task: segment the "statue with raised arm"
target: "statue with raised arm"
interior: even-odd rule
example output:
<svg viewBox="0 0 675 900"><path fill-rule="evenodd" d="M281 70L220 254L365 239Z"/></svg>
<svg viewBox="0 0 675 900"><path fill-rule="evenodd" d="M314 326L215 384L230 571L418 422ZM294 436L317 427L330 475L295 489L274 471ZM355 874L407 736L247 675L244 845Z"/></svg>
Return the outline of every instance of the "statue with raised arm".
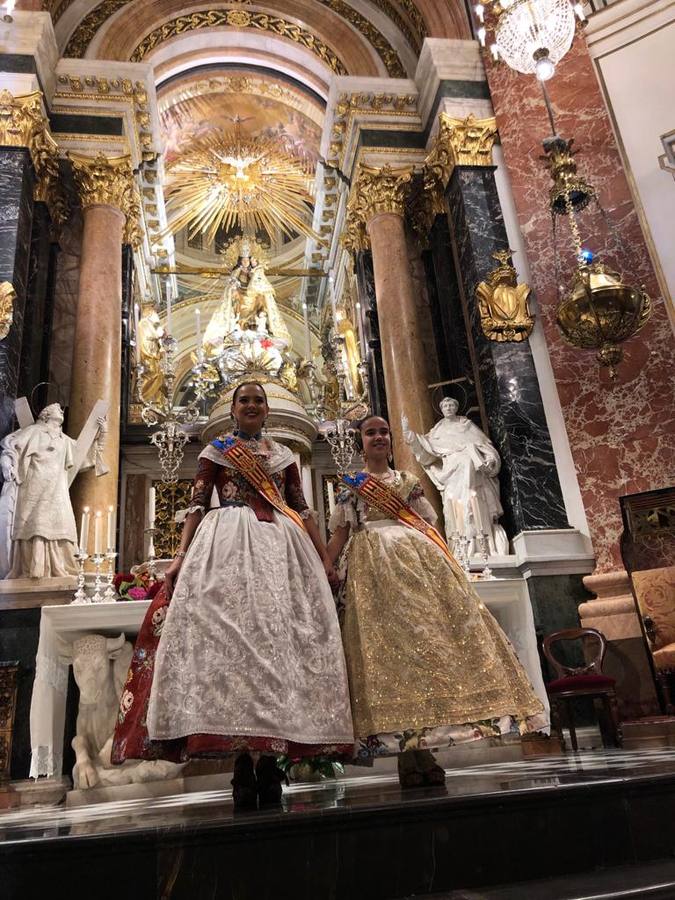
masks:
<svg viewBox="0 0 675 900"><path fill-rule="evenodd" d="M471 542L469 552L475 554L481 552L477 536L481 533L487 534L490 555L507 555L509 551L506 533L498 521L503 512L500 500L497 476L501 466L499 454L487 436L468 417L457 415L459 405L455 399L446 397L441 402L440 407L443 417L425 436L411 431L406 416L401 417L404 438L442 496L448 541L453 531ZM460 501L461 507L454 506L452 501Z"/></svg>
<svg viewBox="0 0 675 900"><path fill-rule="evenodd" d="M99 476L109 471L99 462L105 428L104 410L108 406L99 402L96 406L77 441L64 434L62 428L64 413L59 403L53 403L43 409L34 423L28 424L7 436L0 443L0 463L5 481L0 499L0 526L3 530L1 541L6 550L2 575L8 578L26 578L62 577L77 574L77 567L74 555L77 544L76 524L69 494L70 483L78 472L95 466Z"/></svg>

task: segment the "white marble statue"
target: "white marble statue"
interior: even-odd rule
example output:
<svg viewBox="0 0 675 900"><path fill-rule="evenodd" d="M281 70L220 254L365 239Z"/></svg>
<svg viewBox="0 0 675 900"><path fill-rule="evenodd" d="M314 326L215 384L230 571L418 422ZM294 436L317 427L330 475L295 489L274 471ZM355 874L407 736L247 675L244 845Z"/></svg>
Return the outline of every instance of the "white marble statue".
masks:
<svg viewBox="0 0 675 900"><path fill-rule="evenodd" d="M452 532L458 533L470 542L469 552L473 555L482 552L476 535L487 532L489 555L505 555L509 553L506 533L498 521L503 512L499 494L498 474L501 466L499 454L487 436L467 417L457 415L458 403L454 398L444 398L440 405L443 418L424 436L411 431L406 416L401 417L404 438L442 496L447 537L450 542ZM460 508L452 501L460 501ZM476 523L476 512L480 521Z"/></svg>
<svg viewBox="0 0 675 900"><path fill-rule="evenodd" d="M73 775L74 788L82 790L100 786L109 786L162 780L177 777L184 766L166 761L130 761L114 766L111 761L112 740L119 707L119 699L122 692L134 648L121 633L117 638L109 638L96 634L90 634L74 641L68 652L72 662L74 676L80 692L76 731L72 744L76 757Z"/></svg>
<svg viewBox="0 0 675 900"><path fill-rule="evenodd" d="M105 474L108 470L98 461L105 430L105 418L98 416L93 431L86 426L77 442L62 432L63 410L57 402L42 409L37 421L6 436L0 443L0 466L4 480L0 502L1 562L0 577L15 578L61 577L76 574L78 570L74 556L77 540L76 526L68 487L76 473L95 466L98 474Z"/></svg>

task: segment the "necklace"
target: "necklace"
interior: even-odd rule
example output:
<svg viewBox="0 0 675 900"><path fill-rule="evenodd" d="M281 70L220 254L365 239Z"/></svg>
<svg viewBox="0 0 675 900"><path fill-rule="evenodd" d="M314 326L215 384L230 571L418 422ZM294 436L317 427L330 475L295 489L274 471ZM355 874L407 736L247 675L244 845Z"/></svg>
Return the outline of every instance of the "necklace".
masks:
<svg viewBox="0 0 675 900"><path fill-rule="evenodd" d="M393 485L398 487L402 481L400 471L389 469L387 471L383 473L378 473L368 472L369 475L377 480L385 482L386 481L393 481Z"/></svg>

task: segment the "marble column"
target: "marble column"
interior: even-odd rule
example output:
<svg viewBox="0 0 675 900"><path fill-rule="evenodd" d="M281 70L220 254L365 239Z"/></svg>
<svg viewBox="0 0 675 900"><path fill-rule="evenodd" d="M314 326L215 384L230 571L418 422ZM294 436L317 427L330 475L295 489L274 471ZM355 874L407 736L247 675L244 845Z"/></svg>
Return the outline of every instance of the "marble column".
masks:
<svg viewBox="0 0 675 900"><path fill-rule="evenodd" d="M22 344L18 395L30 396L37 384L49 381L49 348L52 324L54 281L58 247L53 238L53 230L49 210L44 202L35 202L34 209ZM63 394L61 385L56 385L58 392L54 392L54 399Z"/></svg>
<svg viewBox="0 0 675 900"><path fill-rule="evenodd" d="M394 461L397 468L416 472L422 479L431 501L438 503L438 495L402 437L401 415L406 414L413 430L423 433L429 430L434 418L428 385L429 381L425 366L426 356L421 338L408 253L404 217L406 199L412 182L412 169L393 169L387 166L377 170L365 166L361 169L350 203L350 215L353 228L361 229L361 239L367 238L371 249L387 404L393 444Z"/></svg>
<svg viewBox="0 0 675 900"><path fill-rule="evenodd" d="M29 152L25 147L0 148L0 282L8 282L12 284L16 293L11 327L6 337L0 341L0 439L14 429L14 401L17 395L24 322L24 312L27 293L34 203L33 194L35 179Z"/></svg>
<svg viewBox="0 0 675 900"><path fill-rule="evenodd" d="M360 304L361 323L367 347L366 356L370 393L370 407L373 412L388 418L386 391L382 358L382 353L372 257L370 250L361 250L357 255L355 264Z"/></svg>
<svg viewBox="0 0 675 900"><path fill-rule="evenodd" d="M102 399L109 403L107 430L103 460L110 472L98 478L92 469L79 475L73 484L72 497L77 519L83 506L105 511L110 504L117 508L118 492L120 425L122 290L122 248L128 199L132 183L132 174L128 158L109 159L100 156L95 159L72 154L73 172L83 208L83 231L72 373L69 430L72 436L79 434L97 400Z"/></svg>
<svg viewBox="0 0 675 900"><path fill-rule="evenodd" d="M497 266L494 253L508 249L508 241L494 176L492 149L497 133L495 119L457 119L441 114L436 142L426 160L424 179L429 196L430 220L439 214L448 216L450 257L445 266L454 273L466 336L466 351L461 345L459 362L465 369L469 361L476 376L476 397L493 442L501 455L500 487L507 531L513 536L523 532L569 527L531 350L527 340L498 342L488 339L482 329L476 289ZM452 355L454 335L449 335L448 353ZM451 322L457 327L459 317L455 311ZM442 254L442 245L435 248L437 255Z"/></svg>

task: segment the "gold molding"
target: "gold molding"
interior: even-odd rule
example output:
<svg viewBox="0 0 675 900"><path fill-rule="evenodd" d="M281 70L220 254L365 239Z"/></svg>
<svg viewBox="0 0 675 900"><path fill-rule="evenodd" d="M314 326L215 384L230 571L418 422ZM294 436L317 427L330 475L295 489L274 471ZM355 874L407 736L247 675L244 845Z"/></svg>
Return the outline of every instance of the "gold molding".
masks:
<svg viewBox="0 0 675 900"><path fill-rule="evenodd" d="M348 249L353 251L366 248L369 243L367 228L370 222L375 216L382 214L394 214L403 218L413 176L413 166L392 168L389 164L380 168L365 165L361 165L347 204L345 233L342 238L343 245Z"/></svg>
<svg viewBox="0 0 675 900"><path fill-rule="evenodd" d="M313 33L295 23L278 16L238 9L204 10L176 17L149 32L136 47L130 57L130 62L140 62L151 52L167 40L191 31L217 27L227 27L248 28L270 32L300 45L321 59L337 75L348 75L346 67L333 50Z"/></svg>
<svg viewBox="0 0 675 900"><path fill-rule="evenodd" d="M139 224L140 210L140 195L134 180L130 156L108 157L101 153L93 157L69 151L68 156L72 164L74 180L83 210L98 205L110 205L120 210L125 216L123 242L138 246L141 239L141 232Z"/></svg>
<svg viewBox="0 0 675 900"><path fill-rule="evenodd" d="M496 119L492 117L479 120L472 114L462 119L452 117L442 112L439 117L439 128L434 145L427 158L425 167L445 188L455 166L493 166L492 149L498 133Z"/></svg>
<svg viewBox="0 0 675 900"><path fill-rule="evenodd" d="M58 146L51 135L48 121L43 111L42 100L42 92L38 90L28 94L14 96L4 88L0 93L0 146L25 147L29 152L35 172L34 200L47 203L53 224L58 225L64 220L66 208L65 196L59 180Z"/></svg>
<svg viewBox="0 0 675 900"><path fill-rule="evenodd" d="M0 284L0 340L6 339L12 326L13 320L14 302L18 296L11 282L5 281Z"/></svg>

